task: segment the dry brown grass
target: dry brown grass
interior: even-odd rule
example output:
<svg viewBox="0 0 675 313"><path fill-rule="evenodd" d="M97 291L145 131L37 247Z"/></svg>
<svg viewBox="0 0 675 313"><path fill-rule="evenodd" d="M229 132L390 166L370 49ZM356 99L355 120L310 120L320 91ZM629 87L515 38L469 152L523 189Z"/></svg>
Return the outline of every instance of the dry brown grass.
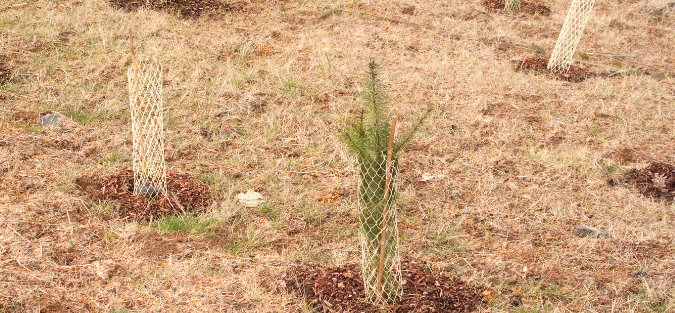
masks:
<svg viewBox="0 0 675 313"><path fill-rule="evenodd" d="M281 284L284 272L295 262L352 263L358 261L353 162L335 132L348 111L356 107L362 68L371 56L383 61L394 113L409 117L432 101L438 107L413 148L401 157L400 216L403 256L429 262L435 270L453 272L466 280L490 287L492 297L480 312L675 312L675 215L672 205L643 198L635 189L609 186L606 180L651 162L644 155L674 163L674 16L654 18L641 9L666 5L667 0L598 2L577 51L637 56L637 60L591 56L590 62L605 65L595 71L612 71L619 66L646 66L663 75L662 81L643 75L592 78L577 84L513 70L513 62L530 55L526 48L534 44L551 51L566 13L568 1L550 0L551 17L488 13L478 1L361 2L343 1L329 4L343 12L319 19L327 7L318 2L248 1L242 10L186 21L173 14L143 10L129 13L113 9L103 0L22 1L6 0L0 4L0 55L14 69L10 81L0 86L0 310L22 312L136 312L213 311L290 312L308 310L304 302L287 293ZM110 216L110 205L92 202L73 182L77 175L114 172L130 167L131 140L125 71L129 63L127 30L130 26L138 36L138 54L156 56L165 69L167 168L200 176L218 192L213 211L198 218L214 221L204 233L164 233L151 224L127 223ZM15 112L39 113L47 110L62 111L78 123L65 133L42 131L36 120L13 118ZM572 229L582 223L611 230L614 239L592 240L572 237ZM240 207L233 196L253 188L269 199L263 210ZM505 52L495 46L507 40L516 46ZM421 174L447 175L422 183Z"/></svg>

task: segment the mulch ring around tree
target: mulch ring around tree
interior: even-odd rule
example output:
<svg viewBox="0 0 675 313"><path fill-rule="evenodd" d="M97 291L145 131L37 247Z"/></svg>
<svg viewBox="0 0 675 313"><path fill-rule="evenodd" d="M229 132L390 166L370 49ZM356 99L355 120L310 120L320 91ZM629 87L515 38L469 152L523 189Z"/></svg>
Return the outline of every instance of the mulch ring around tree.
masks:
<svg viewBox="0 0 675 313"><path fill-rule="evenodd" d="M384 307L364 301L364 284L357 264L351 264L334 268L304 265L296 266L286 273L285 281L287 289L299 296L304 296L309 304L315 309L325 312L381 312ZM418 264L404 262L401 267L404 286L403 297L395 303L389 304L386 308L387 312L473 312L484 300L483 295L486 289L470 285L456 278L450 278L443 274L435 275Z"/></svg>
<svg viewBox="0 0 675 313"><path fill-rule="evenodd" d="M551 9L547 6L542 4L526 1L520 1L520 11L524 13L533 15L537 14L545 16L551 16ZM482 0L483 5L488 11L497 12L504 12L505 4L505 0Z"/></svg>
<svg viewBox="0 0 675 313"><path fill-rule="evenodd" d="M548 63L548 59L540 56L533 57L528 57L521 61L517 61L516 66L516 71L520 71L520 70L533 72L552 76L555 78L577 83L598 75L594 72L588 70L574 65L570 65L569 71L564 73L552 73L547 67Z"/></svg>
<svg viewBox="0 0 675 313"><path fill-rule="evenodd" d="M102 178L86 176L78 177L75 182L81 188L90 193L93 200L110 200L119 202L120 206L119 213L123 219L140 220L154 219L168 215L183 214L189 209L192 213L207 210L211 197L208 185L197 180L189 174L180 174L172 172L167 172L166 179L168 192L166 196L149 198L133 193L133 187L134 179L132 170L106 176Z"/></svg>
<svg viewBox="0 0 675 313"><path fill-rule="evenodd" d="M637 187L642 195L649 198L663 200L670 202L674 201L675 189L675 166L665 163L655 162L642 169L633 169L627 173L626 172L625 180L627 184Z"/></svg>
<svg viewBox="0 0 675 313"><path fill-rule="evenodd" d="M113 7L129 12L143 8L160 11L167 11L176 13L185 18L196 18L205 13L218 13L234 11L239 11L243 9L243 2L228 3L218 0L108 0Z"/></svg>

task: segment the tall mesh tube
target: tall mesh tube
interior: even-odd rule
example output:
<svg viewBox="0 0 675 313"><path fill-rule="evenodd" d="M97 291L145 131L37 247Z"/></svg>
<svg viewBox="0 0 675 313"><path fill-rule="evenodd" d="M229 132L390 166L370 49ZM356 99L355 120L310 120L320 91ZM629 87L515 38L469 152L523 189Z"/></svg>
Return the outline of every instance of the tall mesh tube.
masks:
<svg viewBox="0 0 675 313"><path fill-rule="evenodd" d="M396 201L397 197L396 186L396 179L398 171L398 162L395 157L392 161L388 196L385 200L386 174L386 152L378 157L368 160L359 160L359 184L358 188L360 232L360 237L362 257L362 273L366 295L366 298L373 302L392 301L403 296L402 279L400 267L399 244L399 235L396 220ZM381 253L381 242L383 231L383 215L386 210L386 224L382 279L381 292L377 290L378 273Z"/></svg>
<svg viewBox="0 0 675 313"><path fill-rule="evenodd" d="M160 63L155 60L148 59L138 62L134 62L128 70L128 76L130 103L132 124L133 152L134 193L149 197L161 196L166 195L166 177L164 153L163 122L162 79L162 68Z"/></svg>
<svg viewBox="0 0 675 313"><path fill-rule="evenodd" d="M505 2L505 6L504 10L509 13L512 13L520 11L520 0L506 0Z"/></svg>
<svg viewBox="0 0 675 313"><path fill-rule="evenodd" d="M567 72L571 64L573 56L594 5L595 0L573 0L560 33L557 41L548 63L547 68L553 72Z"/></svg>

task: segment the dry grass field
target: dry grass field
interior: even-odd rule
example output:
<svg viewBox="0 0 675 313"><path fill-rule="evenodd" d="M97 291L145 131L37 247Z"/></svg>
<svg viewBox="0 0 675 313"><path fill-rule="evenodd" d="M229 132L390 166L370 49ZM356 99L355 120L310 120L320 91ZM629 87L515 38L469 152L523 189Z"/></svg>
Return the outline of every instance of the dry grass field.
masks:
<svg viewBox="0 0 675 313"><path fill-rule="evenodd" d="M0 312L313 312L312 302L286 290L287 271L300 264L335 266L359 263L355 160L339 139L339 126L360 104L359 91L365 65L372 57L382 62L393 113L406 125L431 102L436 108L410 149L401 155L398 210L402 258L486 289L478 312L675 312L675 209L671 202L646 197L626 180L626 173L658 161L675 164L675 13L651 14L644 9L662 8L668 0L598 0L577 50L576 65L598 74L577 83L522 69L523 60L552 50L571 1L545 0L552 14L505 13L487 9L479 0L291 1L242 0L194 14L165 4L166 10L114 8L107 0L2 0L0 12ZM131 128L126 72L130 62L128 28L133 29L137 55L154 57L163 64L167 170L191 174L209 186L211 197L206 211L145 221L126 219L115 201L94 201L79 181L118 173L131 169ZM580 224L611 231L611 238L578 238L571 233ZM237 202L236 194L254 189L266 198L261 206L248 208ZM38 117L49 110L63 113L61 130L44 130Z"/></svg>

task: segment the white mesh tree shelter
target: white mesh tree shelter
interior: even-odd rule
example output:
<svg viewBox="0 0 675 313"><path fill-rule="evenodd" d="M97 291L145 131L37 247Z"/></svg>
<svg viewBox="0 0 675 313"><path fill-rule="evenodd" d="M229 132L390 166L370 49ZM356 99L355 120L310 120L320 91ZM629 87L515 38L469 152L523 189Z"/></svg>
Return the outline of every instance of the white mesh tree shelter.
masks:
<svg viewBox="0 0 675 313"><path fill-rule="evenodd" d="M520 11L520 0L506 0L505 2L505 6L504 10L509 13L517 12Z"/></svg>
<svg viewBox="0 0 675 313"><path fill-rule="evenodd" d="M155 60L146 59L138 62L133 62L128 71L128 76L130 103L132 124L133 152L134 193L149 197L166 194L166 177L164 153L163 121L162 82L162 68L160 63Z"/></svg>
<svg viewBox="0 0 675 313"><path fill-rule="evenodd" d="M382 153L380 157L359 160L358 215L361 226L360 233L362 263L362 273L366 295L369 300L374 302L391 301L401 297L403 291L400 267L399 244L399 237L396 219L396 200L397 196L396 187L396 179L398 171L398 162L397 157L392 157L390 173L390 182L387 187L386 158L386 153ZM378 273L380 268L382 262L381 289L378 293ZM385 244L382 245L383 228L385 236ZM383 217L386 218L386 227L383 227Z"/></svg>
<svg viewBox="0 0 675 313"><path fill-rule="evenodd" d="M571 64L573 56L594 5L595 0L573 0L560 33L557 41L548 63L547 68L553 72L567 72Z"/></svg>

